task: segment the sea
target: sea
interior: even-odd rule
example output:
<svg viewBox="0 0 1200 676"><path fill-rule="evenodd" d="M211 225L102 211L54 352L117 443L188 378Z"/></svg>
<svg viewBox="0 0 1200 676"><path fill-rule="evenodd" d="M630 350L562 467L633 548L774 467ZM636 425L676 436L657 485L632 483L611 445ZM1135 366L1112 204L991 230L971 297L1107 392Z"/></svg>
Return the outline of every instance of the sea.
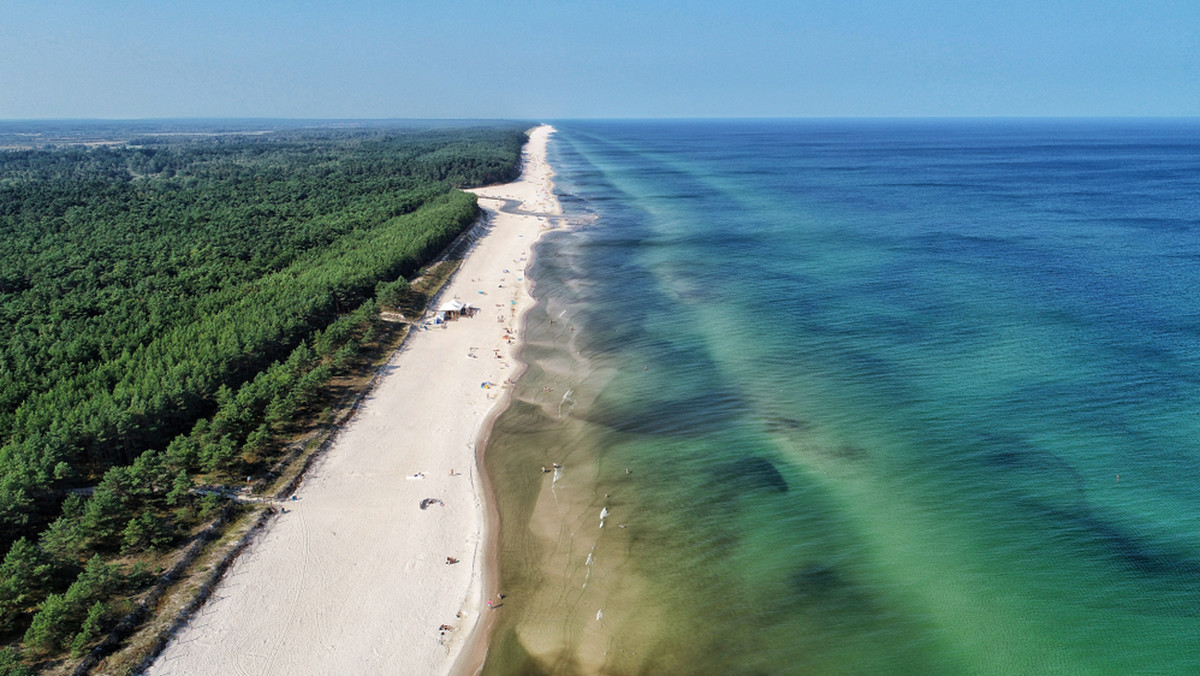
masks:
<svg viewBox="0 0 1200 676"><path fill-rule="evenodd" d="M499 591L485 674L1200 674L1200 120L971 119L927 120L561 121L548 149L566 222L539 240L531 269L536 305L526 319L523 374L485 444L485 463L499 515Z"/></svg>

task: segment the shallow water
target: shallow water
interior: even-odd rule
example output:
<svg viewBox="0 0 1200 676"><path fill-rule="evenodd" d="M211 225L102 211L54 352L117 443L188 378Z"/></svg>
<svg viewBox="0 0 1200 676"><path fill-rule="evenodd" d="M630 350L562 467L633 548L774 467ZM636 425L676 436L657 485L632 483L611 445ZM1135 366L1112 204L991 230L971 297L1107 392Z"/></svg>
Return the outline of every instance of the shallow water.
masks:
<svg viewBox="0 0 1200 676"><path fill-rule="evenodd" d="M531 275L539 303L527 322L526 371L510 409L499 417L485 456L500 506L503 606L486 673L1181 673L1200 669L1200 484L1196 482L1200 432L1200 125L1190 122L563 122L550 148L558 190L573 227L543 237Z"/></svg>

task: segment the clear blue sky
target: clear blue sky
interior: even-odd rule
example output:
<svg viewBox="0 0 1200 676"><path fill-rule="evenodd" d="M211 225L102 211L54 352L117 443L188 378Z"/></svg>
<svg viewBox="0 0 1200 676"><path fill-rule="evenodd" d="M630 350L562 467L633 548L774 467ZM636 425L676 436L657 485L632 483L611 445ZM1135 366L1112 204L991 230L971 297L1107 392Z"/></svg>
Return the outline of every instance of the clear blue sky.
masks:
<svg viewBox="0 0 1200 676"><path fill-rule="evenodd" d="M541 119L591 117L861 116L1196 116L1200 114L1200 0L951 0L661 0L5 0L0 5L0 118L290 117L311 118L471 117Z"/></svg>

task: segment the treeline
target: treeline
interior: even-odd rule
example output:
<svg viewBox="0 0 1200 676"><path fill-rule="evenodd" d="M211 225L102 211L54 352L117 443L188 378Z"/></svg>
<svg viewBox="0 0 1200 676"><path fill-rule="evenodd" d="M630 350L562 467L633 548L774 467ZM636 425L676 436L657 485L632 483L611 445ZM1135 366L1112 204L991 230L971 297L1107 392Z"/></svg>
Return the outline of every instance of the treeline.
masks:
<svg viewBox="0 0 1200 676"><path fill-rule="evenodd" d="M331 375L346 367L378 330L378 307L406 294L405 280L476 218L475 197L452 188L514 179L524 134L512 127L394 132L379 129L166 143L155 141L131 147L0 152L0 407L0 552L0 635L23 639L27 656L86 646L118 609L108 606L113 596L145 582L144 571L101 568L118 555L173 547L224 502L218 494L193 494L193 475L240 476L260 470L299 411L312 404ZM0 650L0 674L11 656Z"/></svg>

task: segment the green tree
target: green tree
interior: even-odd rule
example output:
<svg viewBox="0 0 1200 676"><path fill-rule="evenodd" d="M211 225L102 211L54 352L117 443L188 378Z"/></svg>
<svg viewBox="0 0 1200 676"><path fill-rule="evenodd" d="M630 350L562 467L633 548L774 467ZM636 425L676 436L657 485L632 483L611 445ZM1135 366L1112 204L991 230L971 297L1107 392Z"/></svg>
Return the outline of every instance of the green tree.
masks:
<svg viewBox="0 0 1200 676"><path fill-rule="evenodd" d="M88 611L87 615L79 631L72 641L71 647L72 655L76 657L82 656L90 644L94 643L101 636L102 623L107 611L106 605L100 601L96 601Z"/></svg>
<svg viewBox="0 0 1200 676"><path fill-rule="evenodd" d="M191 494L192 482L186 470L181 469L175 476L172 482L172 486L166 497L166 504L173 507L186 507L191 501Z"/></svg>
<svg viewBox="0 0 1200 676"><path fill-rule="evenodd" d="M47 654L57 651L66 637L73 631L70 621L70 606L63 594L51 594L43 602L24 635L24 645L39 654Z"/></svg>
<svg viewBox="0 0 1200 676"><path fill-rule="evenodd" d="M0 648L0 676L33 676L35 672L20 661L20 656L13 647Z"/></svg>
<svg viewBox="0 0 1200 676"><path fill-rule="evenodd" d="M211 472L228 467L229 463L237 456L236 447L233 440L228 434L218 440L210 442L203 447L200 458L201 466L206 472Z"/></svg>
<svg viewBox="0 0 1200 676"><path fill-rule="evenodd" d="M80 613L94 600L105 598L118 590L122 583L119 568L114 564L107 563L98 555L94 555L88 562L84 569L68 589L65 596L74 609Z"/></svg>
<svg viewBox="0 0 1200 676"><path fill-rule="evenodd" d="M30 495L28 483L29 475L23 476L12 471L6 476L0 477L0 530L5 530L11 532L20 532L29 522L29 515L33 510L33 500Z"/></svg>
<svg viewBox="0 0 1200 676"><path fill-rule="evenodd" d="M224 500L218 495L214 493L208 493L203 496L200 502L201 504L199 514L201 519L214 518L224 505Z"/></svg>
<svg viewBox="0 0 1200 676"><path fill-rule="evenodd" d="M87 502L80 523L79 534L83 536L90 545L101 546L113 541L130 517L130 513L117 487L101 484ZM122 468L113 468L118 471Z"/></svg>
<svg viewBox="0 0 1200 676"><path fill-rule="evenodd" d="M52 570L51 566L37 547L24 538L20 538L10 549L0 566L0 633L15 630L17 619L44 595Z"/></svg>
<svg viewBox="0 0 1200 676"><path fill-rule="evenodd" d="M267 451L270 447L273 440L273 436L268 425L264 423L256 427L254 431L249 434L243 447L243 456L247 455L253 457L259 456Z"/></svg>
<svg viewBox="0 0 1200 676"><path fill-rule="evenodd" d="M138 552L148 549L161 549L170 545L174 541L175 525L171 518L159 516L147 510L129 521L122 533L122 553L131 553Z"/></svg>

